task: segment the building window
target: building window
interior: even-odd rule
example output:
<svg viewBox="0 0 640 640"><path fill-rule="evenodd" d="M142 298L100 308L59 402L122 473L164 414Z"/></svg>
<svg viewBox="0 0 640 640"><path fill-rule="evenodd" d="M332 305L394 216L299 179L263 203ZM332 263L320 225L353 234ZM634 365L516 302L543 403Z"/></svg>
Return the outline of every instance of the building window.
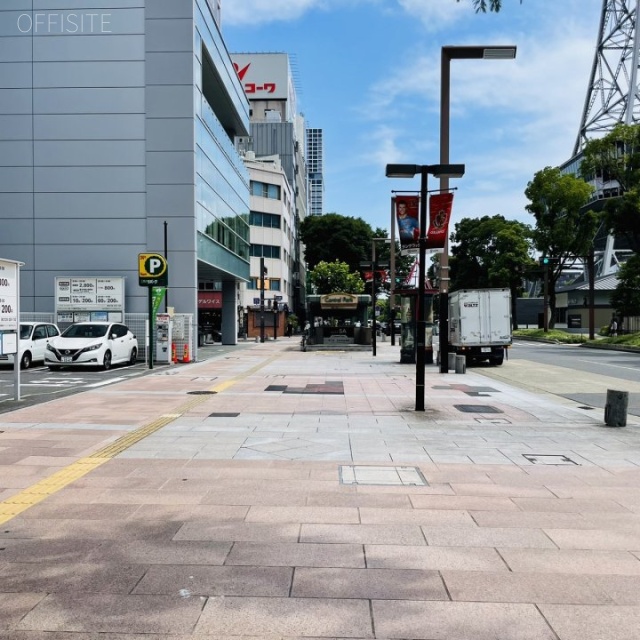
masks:
<svg viewBox="0 0 640 640"><path fill-rule="evenodd" d="M272 214L260 212L250 211L250 225L264 227L281 229L281 216L276 214Z"/></svg>
<svg viewBox="0 0 640 640"><path fill-rule="evenodd" d="M250 180L251 195L266 198L280 200L281 198L281 187L278 185L261 182Z"/></svg>
<svg viewBox="0 0 640 640"><path fill-rule="evenodd" d="M252 244L251 246L250 253L251 257L260 257L269 258L280 259L280 255L281 249L279 246L271 245L266 245Z"/></svg>

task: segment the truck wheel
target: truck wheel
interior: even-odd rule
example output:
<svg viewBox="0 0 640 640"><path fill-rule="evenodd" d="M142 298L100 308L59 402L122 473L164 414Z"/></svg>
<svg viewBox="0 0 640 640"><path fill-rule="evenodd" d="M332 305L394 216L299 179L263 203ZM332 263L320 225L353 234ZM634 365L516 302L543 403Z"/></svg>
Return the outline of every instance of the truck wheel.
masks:
<svg viewBox="0 0 640 640"><path fill-rule="evenodd" d="M498 366L503 364L504 359L504 355L500 354L502 355L491 357L490 362L491 366Z"/></svg>

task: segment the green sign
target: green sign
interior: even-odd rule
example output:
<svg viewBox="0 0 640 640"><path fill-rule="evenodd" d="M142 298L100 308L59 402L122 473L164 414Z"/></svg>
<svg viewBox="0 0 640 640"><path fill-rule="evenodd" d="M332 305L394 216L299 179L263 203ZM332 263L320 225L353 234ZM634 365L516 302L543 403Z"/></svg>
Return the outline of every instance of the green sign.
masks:
<svg viewBox="0 0 640 640"><path fill-rule="evenodd" d="M166 291L166 287L152 287L152 318L155 318L161 303L165 295Z"/></svg>

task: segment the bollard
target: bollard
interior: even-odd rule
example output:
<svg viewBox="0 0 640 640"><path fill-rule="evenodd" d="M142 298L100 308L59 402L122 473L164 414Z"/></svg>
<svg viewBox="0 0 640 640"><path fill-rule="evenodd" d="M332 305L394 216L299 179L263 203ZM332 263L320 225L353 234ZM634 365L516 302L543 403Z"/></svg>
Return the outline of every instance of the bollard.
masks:
<svg viewBox="0 0 640 640"><path fill-rule="evenodd" d="M448 369L450 370L455 369L456 363L456 353L454 352L449 352L448 355Z"/></svg>
<svg viewBox="0 0 640 640"><path fill-rule="evenodd" d="M466 374L466 357L463 355L456 355L455 360L455 374Z"/></svg>
<svg viewBox="0 0 640 640"><path fill-rule="evenodd" d="M615 427L625 427L627 423L628 393L629 392L613 390L607 390L606 401L604 415L605 425Z"/></svg>

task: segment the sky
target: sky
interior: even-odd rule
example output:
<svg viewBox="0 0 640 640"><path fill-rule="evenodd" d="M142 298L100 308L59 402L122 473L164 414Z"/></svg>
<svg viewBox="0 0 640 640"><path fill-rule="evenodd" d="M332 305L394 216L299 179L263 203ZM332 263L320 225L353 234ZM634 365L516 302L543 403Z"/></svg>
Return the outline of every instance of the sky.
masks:
<svg viewBox="0 0 640 640"><path fill-rule="evenodd" d="M581 121L597 40L603 0L504 0L501 13L475 13L470 0L222 0L222 33L229 52L287 52L291 57L298 97L298 110L304 114L307 127L324 129L324 212L362 218L374 228L390 229L390 200L394 191L419 191L420 180L385 178L386 163L439 164L440 47L447 45L517 45L516 60L452 60L451 69L450 162L466 164L466 175L449 183L456 188L451 225L462 219L498 215L534 226L533 216L526 211L525 189L538 170L561 164L571 157ZM438 188L437 180L431 177L429 188Z"/></svg>

